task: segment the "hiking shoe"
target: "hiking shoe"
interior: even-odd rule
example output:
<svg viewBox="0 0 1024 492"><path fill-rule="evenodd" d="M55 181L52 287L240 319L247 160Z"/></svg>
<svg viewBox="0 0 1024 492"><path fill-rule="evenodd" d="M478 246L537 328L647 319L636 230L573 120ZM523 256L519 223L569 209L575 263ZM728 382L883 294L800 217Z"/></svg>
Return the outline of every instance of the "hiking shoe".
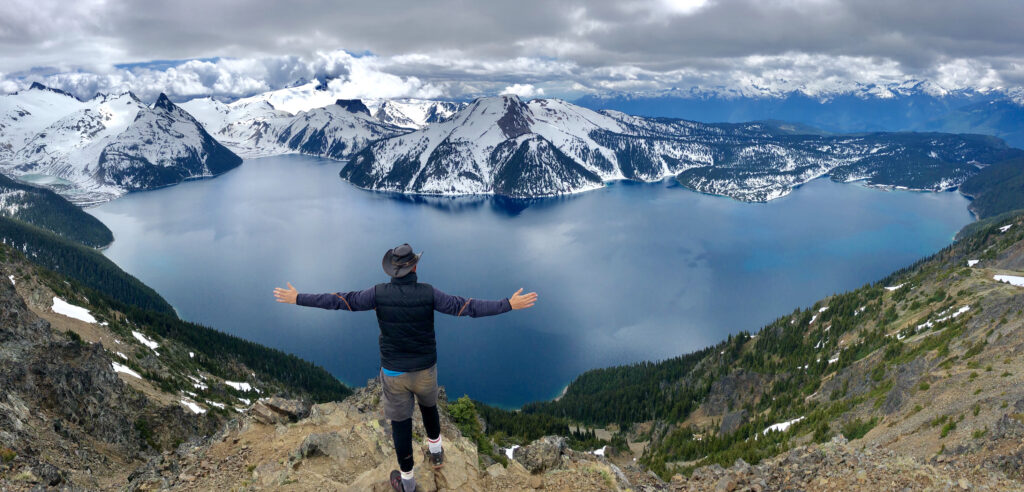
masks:
<svg viewBox="0 0 1024 492"><path fill-rule="evenodd" d="M433 453L428 451L428 458L431 465L436 469L443 467L444 463L444 453L443 449L437 453Z"/></svg>
<svg viewBox="0 0 1024 492"><path fill-rule="evenodd" d="M404 488L402 480L401 473L399 470L393 470L390 475L389 482L393 488L394 492L404 492Z"/></svg>

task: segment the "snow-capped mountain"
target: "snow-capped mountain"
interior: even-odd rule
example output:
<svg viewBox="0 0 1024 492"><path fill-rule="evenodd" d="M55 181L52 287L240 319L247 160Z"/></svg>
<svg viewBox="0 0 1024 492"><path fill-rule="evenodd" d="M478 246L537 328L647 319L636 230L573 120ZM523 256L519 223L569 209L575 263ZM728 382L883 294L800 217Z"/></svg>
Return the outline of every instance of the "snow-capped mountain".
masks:
<svg viewBox="0 0 1024 492"><path fill-rule="evenodd" d="M16 151L22 147L39 132L63 116L84 106L86 104L63 91L48 88L35 82L28 90L0 97L0 163L10 161Z"/></svg>
<svg viewBox="0 0 1024 492"><path fill-rule="evenodd" d="M278 143L277 136L283 128L291 123L294 116L286 111L275 109L270 102L263 100L247 100L226 104L211 98L200 98L184 102L179 105L195 117L211 135L238 155L248 158L284 154L292 150Z"/></svg>
<svg viewBox="0 0 1024 492"><path fill-rule="evenodd" d="M433 194L497 194L515 197L531 197L572 193L598 187L605 181L621 179L652 181L674 176L693 190L724 195L747 201L764 201L783 196L800 184L828 174L839 180L865 180L871 184L924 189L953 188L976 171L976 164L993 163L1019 151L1007 147L1001 140L986 137L939 134L873 134L862 136L800 135L768 123L728 124L706 124L682 120L645 118L612 111L597 112L559 100L533 100L526 104L513 95L478 99L445 122L435 124L418 131L374 142L353 157L340 174L344 178L363 188L385 191Z"/></svg>
<svg viewBox="0 0 1024 492"><path fill-rule="evenodd" d="M181 103L192 114L214 135L223 143L238 154L247 157L255 157L293 153L300 153L338 159L342 159L374 140L405 133L408 129L382 122L372 116L368 107L361 100L338 100L326 106L299 112L295 115L276 109L266 100L247 99L225 104L209 98L203 98Z"/></svg>
<svg viewBox="0 0 1024 492"><path fill-rule="evenodd" d="M99 95L86 102L65 101L64 113L38 130L13 152L3 165L3 170L9 174L32 177L42 175L63 180L58 190L77 203L93 203L110 199L131 191L149 189L173 184L189 178L214 176L241 164L241 159L211 137L195 119L162 95L151 108L129 93L118 95ZM60 112L60 105L54 104L46 119ZM11 138L4 134L5 141L16 142L21 136L16 132ZM42 120L40 115L32 123ZM23 135L26 129L18 127Z"/></svg>
<svg viewBox="0 0 1024 492"><path fill-rule="evenodd" d="M49 185L80 204L106 200L127 192L172 184L191 177L212 176L238 165L241 158L296 153L350 160L339 174L358 186L374 190L428 194L496 194L517 197L551 196L595 189L612 180L654 181L674 177L691 189L753 202L781 197L803 183L826 174L839 181L863 180L870 184L921 189L950 189L977 172L978 167L1023 153L992 137L930 133L877 133L857 135L834 135L798 125L768 122L708 124L678 119L638 117L612 110L597 111L556 99L521 100L513 95L477 99L470 104L419 100L333 100L320 107L308 107L331 93L323 84L311 82L227 103L204 97L176 105L163 95L151 108L131 94L99 95L87 101L37 85L24 92L0 97L0 170ZM293 113L276 105L303 109Z"/></svg>
<svg viewBox="0 0 1024 492"><path fill-rule="evenodd" d="M405 128L416 129L421 129L429 124L447 121L468 104L456 102L410 99L396 99L394 100L381 100L369 101L368 105L371 109L375 118L385 123Z"/></svg>
<svg viewBox="0 0 1024 492"><path fill-rule="evenodd" d="M549 140L534 130L534 126L543 126L545 122L536 118L531 108L514 96L478 99L447 121L431 125L422 130L376 142L357 154L341 172L341 176L361 187L387 191L439 194L478 194L493 193L514 196L536 196L555 195L600 187L603 180L600 175L567 155Z"/></svg>
<svg viewBox="0 0 1024 492"><path fill-rule="evenodd" d="M338 159L346 158L373 141L405 133L407 129L381 122L372 116L367 106L359 100L339 100L331 105L299 113L275 135L277 143L289 149L300 153Z"/></svg>
<svg viewBox="0 0 1024 492"><path fill-rule="evenodd" d="M397 99L362 99L371 115L384 123L404 128L419 129L429 124L444 121L466 106L467 103L409 98ZM311 81L299 80L287 87L258 94L235 101L229 106L244 106L259 103L265 103L278 110L294 115L329 106L337 101L352 98L343 91L332 90L329 82L315 80Z"/></svg>

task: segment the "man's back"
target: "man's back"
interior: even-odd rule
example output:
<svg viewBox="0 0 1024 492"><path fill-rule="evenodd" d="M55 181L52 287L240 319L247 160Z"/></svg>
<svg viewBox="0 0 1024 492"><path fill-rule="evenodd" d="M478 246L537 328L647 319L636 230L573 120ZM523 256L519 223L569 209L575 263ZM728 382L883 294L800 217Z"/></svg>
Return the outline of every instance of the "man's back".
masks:
<svg viewBox="0 0 1024 492"><path fill-rule="evenodd" d="M437 360L434 324L434 289L430 284L418 283L415 272L402 277L393 279L391 283L382 283L374 286L374 295L376 303L376 314L380 328L379 341L382 367L391 371L408 372L430 368Z"/></svg>

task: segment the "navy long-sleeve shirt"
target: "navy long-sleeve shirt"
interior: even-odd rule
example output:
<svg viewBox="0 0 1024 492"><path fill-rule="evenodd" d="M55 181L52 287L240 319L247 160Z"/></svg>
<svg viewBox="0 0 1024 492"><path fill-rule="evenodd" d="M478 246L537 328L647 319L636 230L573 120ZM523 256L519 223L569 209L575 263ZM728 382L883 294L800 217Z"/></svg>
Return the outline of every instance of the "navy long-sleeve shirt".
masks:
<svg viewBox="0 0 1024 492"><path fill-rule="evenodd" d="M435 287L433 290L435 311L454 316L467 316L475 318L500 314L510 311L511 307L508 299L496 300L484 300L468 298L446 294ZM297 294L296 305L338 310L363 311L376 309L375 288L371 287L364 290L357 291L317 294Z"/></svg>

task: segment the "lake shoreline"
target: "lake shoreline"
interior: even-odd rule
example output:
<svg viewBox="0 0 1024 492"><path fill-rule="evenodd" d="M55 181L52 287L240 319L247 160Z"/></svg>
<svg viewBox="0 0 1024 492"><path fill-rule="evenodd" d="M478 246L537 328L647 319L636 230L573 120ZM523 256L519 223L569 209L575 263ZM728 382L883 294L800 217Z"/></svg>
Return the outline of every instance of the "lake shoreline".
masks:
<svg viewBox="0 0 1024 492"><path fill-rule="evenodd" d="M115 240L103 253L125 270L160 292L184 319L294 354L321 366L347 385L358 386L379 371L376 319L371 315L284 307L270 302L267 292L289 280L305 293L361 289L385 280L378 263L381 251L405 241L426 252L420 278L449 293L478 298L502 298L520 286L542 293L542 301L532 310L474 320L439 317L437 336L442 383L452 395L470 394L476 400L507 409L564 396L569 383L588 370L673 357L716 343L736 330L753 330L800 305L883 276L949 244L953 233L974 220L958 193L892 193L815 178L781 199L755 205L726 197L693 192L670 179L652 183L617 181L591 193L514 203L497 197L415 198L362 190L336 176L341 162L305 156L257 159L212 179L195 180L148 192L137 192L88 210L114 232ZM617 302L593 304L594 291L611 293Z"/></svg>

